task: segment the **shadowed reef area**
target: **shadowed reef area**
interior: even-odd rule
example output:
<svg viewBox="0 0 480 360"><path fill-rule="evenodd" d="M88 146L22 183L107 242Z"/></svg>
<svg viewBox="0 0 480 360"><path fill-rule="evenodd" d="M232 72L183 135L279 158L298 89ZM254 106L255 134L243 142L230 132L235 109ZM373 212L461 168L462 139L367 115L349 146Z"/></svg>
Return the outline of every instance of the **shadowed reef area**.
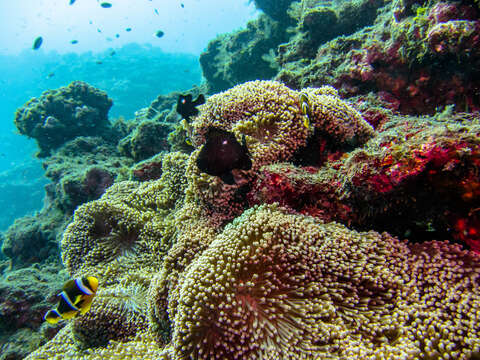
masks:
<svg viewBox="0 0 480 360"><path fill-rule="evenodd" d="M4 233L0 308L13 329L0 324L3 358L52 359L380 359L480 359L480 202L479 3L475 1L301 1L254 1L264 12L242 30L213 39L200 59L206 82L189 90L194 99L203 92L207 99L185 129L175 109L179 93L163 94L129 120L108 118L109 94L82 81L48 91L18 109L14 122L21 133L36 140L48 182L44 208L36 215L19 219ZM244 170L233 170L234 185L200 171L196 161L213 127L233 135L248 151L252 166ZM97 276L100 285L89 313L51 327L41 323L41 315L51 307L52 296L67 277ZM44 141L52 133L56 141Z"/></svg>

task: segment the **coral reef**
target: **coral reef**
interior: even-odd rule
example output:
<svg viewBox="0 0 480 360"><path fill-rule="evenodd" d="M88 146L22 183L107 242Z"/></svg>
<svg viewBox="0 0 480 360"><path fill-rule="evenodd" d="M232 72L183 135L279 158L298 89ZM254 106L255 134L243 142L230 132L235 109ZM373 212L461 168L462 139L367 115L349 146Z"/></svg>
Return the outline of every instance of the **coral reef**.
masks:
<svg viewBox="0 0 480 360"><path fill-rule="evenodd" d="M137 164L131 173L143 182L125 181L115 183L98 199L79 206L62 239L62 259L71 276L94 275L100 279L99 291L90 312L67 325L54 339L30 355L31 359L60 356L102 358L154 356L159 359L262 358L300 359L325 357L361 359L382 357L411 359L448 357L466 360L480 355L479 306L480 263L475 205L480 197L478 114L454 114L448 111L421 118L394 115L359 98L355 99L376 130L331 87L302 89L302 94L273 81L248 82L209 98L192 122L194 153L163 153ZM195 161L209 128L220 128L247 142L253 169L239 172L235 185L225 185L216 177L200 173ZM385 230L410 239L404 242L388 234ZM446 237L461 244L433 240ZM308 112L301 108L307 100Z"/></svg>
<svg viewBox="0 0 480 360"><path fill-rule="evenodd" d="M42 326L44 313L51 307L50 303L54 299L66 278L66 274L59 265L46 264L40 265L36 264L28 268L4 272L0 278L0 346L2 350L0 359L20 359L53 337L61 326L48 329L47 326Z"/></svg>
<svg viewBox="0 0 480 360"><path fill-rule="evenodd" d="M45 206L41 211L32 216L25 216L16 220L3 234L2 252L9 260L10 266L14 269L18 269L29 266L36 263L51 262L59 262L59 248L58 244L62 231L70 219L68 215L51 206Z"/></svg>
<svg viewBox="0 0 480 360"><path fill-rule="evenodd" d="M226 185L217 178L199 172L193 161L198 155L198 151L193 153L192 163L187 168L187 175L191 179L191 185L196 196L217 221L227 220L241 213L246 205L246 194L260 167L275 162L292 160L295 154L306 147L308 139L313 136L324 141L329 141L335 149L352 148L363 143L374 134L373 129L354 108L339 98L335 89L328 87L304 89L304 93L308 95L310 106L309 118L312 126L307 128L304 123L305 115L301 111L300 92L294 91L277 82L267 81L254 81L239 85L225 92L211 96L201 108L201 112L192 123L194 130L193 142L197 147L205 143L205 135L209 128L215 127L232 132L239 139L245 136L247 147L252 159L253 165L251 171L243 171L243 180L232 186ZM318 152L318 149L309 149L307 151Z"/></svg>
<svg viewBox="0 0 480 360"><path fill-rule="evenodd" d="M57 356L82 356L87 359L113 357L128 353L133 358L141 358L153 352L159 359L190 359L276 357L290 359L327 356L338 358L364 359L379 356L401 357L407 359L447 356L464 359L479 355L478 312L479 257L473 253L462 250L460 246L439 242L412 244L375 232L358 233L336 223L324 224L312 217L291 214L275 205L250 208L217 235L210 235L204 251L195 251L195 244L185 243L172 247L168 256L174 256L180 268L166 260L163 269L152 280L157 283L147 294L153 311L160 316L149 321L171 321L169 332L164 323L152 324L147 333L142 326L142 316L133 316L128 320L116 312L109 317L100 314L110 309L102 298L92 316L100 321L87 320L67 326L51 342L30 355L29 359ZM116 324L112 329L124 329L108 334L125 336L103 345L105 321ZM198 230L190 228L184 235L195 237ZM98 324L101 330L92 329L95 337L88 336L90 327ZM170 282L171 269L176 275L176 281ZM133 282L151 281L151 277L137 279ZM87 345L87 349L78 349L75 345ZM119 282L126 292L129 285ZM168 333L158 334L161 328ZM135 328L134 335L127 330ZM106 294L110 285L105 284Z"/></svg>
<svg viewBox="0 0 480 360"><path fill-rule="evenodd" d="M273 19L279 21L283 21L288 18L287 10L292 2L295 0L253 0L257 8L262 10L266 14Z"/></svg>
<svg viewBox="0 0 480 360"><path fill-rule="evenodd" d="M341 1L303 0L289 4L285 17L286 2L277 3L266 1L257 4L279 22L266 16L250 23L247 29L220 36L211 42L201 58L202 68L211 92L218 92L252 79L270 79L279 80L294 89L332 85L344 96L368 95L372 93L389 103L392 108L408 114L433 114L438 109L454 103L457 112L479 110L478 89L480 49L479 22L480 10L477 3L469 1L393 1L371 0ZM279 16L273 14L273 10L278 11Z"/></svg>
<svg viewBox="0 0 480 360"><path fill-rule="evenodd" d="M301 110L300 97L300 92L294 91L278 82L266 81L255 81L242 84L222 93L216 94L210 97L205 105L201 107L201 114L193 120L194 134L194 144L199 147L205 140L205 134L210 127L215 127L233 132L238 139L245 135L247 146L252 158L254 170L266 164L290 159L294 152L306 144L308 137L316 130L334 138L339 147L346 143L353 144L365 142L373 134L373 130L355 109L339 98L335 89L328 87L304 89L309 98L311 110L310 119L314 129L307 128L304 124L304 115Z"/></svg>
<svg viewBox="0 0 480 360"><path fill-rule="evenodd" d="M181 93L177 92L173 92L167 95L160 95L151 103L149 107L138 110L135 114L135 119L118 124L123 128L124 137L119 140L117 147L121 155L131 158L136 162L142 161L151 158L163 151L182 151L189 154L193 148L186 143L187 136L185 129L179 124L179 116L176 110L176 104ZM206 93L207 89L205 85L198 87L196 86L186 92L196 97L200 94Z"/></svg>
<svg viewBox="0 0 480 360"><path fill-rule="evenodd" d="M72 326L72 332L76 345L84 349L104 346L113 340L125 342L133 340L138 332L145 331L148 325L145 314L146 300L146 292L148 284L147 280L136 277L136 282L132 283L132 273L121 279L118 284L111 286L105 286L97 295L96 306L84 315L74 320ZM142 279L147 285L141 283ZM149 274L143 273L143 277Z"/></svg>
<svg viewBox="0 0 480 360"><path fill-rule="evenodd" d="M46 186L47 196L54 205L66 213L71 215L76 207L87 201L98 199L115 180L125 179L128 175L128 169L133 163L132 159L120 155L115 146L104 142L100 137L79 137L65 144L43 162L46 177L53 181Z"/></svg>
<svg viewBox="0 0 480 360"><path fill-rule="evenodd" d="M233 34L221 35L209 42L207 49L199 56L203 74L207 81L209 94L222 91L246 81L258 79L271 79L278 71L274 60L275 54L274 49L280 44L287 40L286 25L262 14L257 20L250 21L245 29Z"/></svg>
<svg viewBox="0 0 480 360"><path fill-rule="evenodd" d="M319 46L339 36L349 35L367 26L371 26L374 22L377 16L377 10L384 5L384 2L379 0L370 1L366 0L355 0L357 1L339 2L338 6L326 6L321 2L303 1L295 3L289 11L291 15L297 22L295 35L291 37L287 43L281 44L278 48L278 56L277 60L282 67L289 69L291 68L289 63L304 62L308 59L314 59Z"/></svg>
<svg viewBox="0 0 480 360"><path fill-rule="evenodd" d="M286 44L279 47L281 69L275 78L294 88L329 84L338 88L341 94L349 96L373 92L390 103L391 107L404 113L422 114L435 112L437 107L455 104L458 111L478 110L480 106L477 95L478 89L475 79L479 78L479 8L465 1L459 2L432 1L425 3L395 1L375 4L380 7L373 18L365 13L370 5L355 15L356 19L372 18L371 27L356 28L356 33L342 31L342 36L320 44L303 44L314 31L301 25L299 34ZM316 10L313 6L312 12L328 10Z"/></svg>
<svg viewBox="0 0 480 360"><path fill-rule="evenodd" d="M181 299L173 321L173 343L175 358L209 359L216 358L246 359L255 358L274 358L291 359L328 357L365 359L378 356L410 358L450 355L461 359L479 354L478 321L478 299L479 258L461 251L459 247L438 243L409 246L385 234L352 232L337 224L322 225L308 217L289 215L274 207L251 208L228 226L188 268L180 289ZM450 290L449 284L459 286ZM464 336L455 335L458 329Z"/></svg>
<svg viewBox="0 0 480 360"><path fill-rule="evenodd" d="M185 191L186 183L179 177L185 172L186 156L180 153L171 153L164 156L162 163L163 174L158 183L147 182L140 184L136 182L121 182L109 188L101 199L87 203L77 208L72 222L65 231L61 244L63 262L70 273L78 273L84 269L94 268L100 266L106 268L113 263L126 263L130 261L155 268L157 262L164 257L170 247L175 229L169 216L165 212L177 206Z"/></svg>
<svg viewBox="0 0 480 360"><path fill-rule="evenodd" d="M139 181L144 181L155 180L160 178L162 174L162 160L164 154L160 153L146 160L140 162L135 165L132 170L132 179Z"/></svg>
<svg viewBox="0 0 480 360"><path fill-rule="evenodd" d="M27 102L22 108L18 109L15 115L15 124L20 133L35 139L40 149L38 156L43 157L48 156L52 151L67 141L79 136L95 135L102 136L106 139L112 136L107 115L112 103L105 93L83 82L75 81L68 86L44 92L38 99L34 98Z"/></svg>
<svg viewBox="0 0 480 360"><path fill-rule="evenodd" d="M290 164L275 164L263 167L252 189L247 195L250 204L277 202L295 211L317 217L327 221L335 220L362 229L373 229L416 239L454 238L475 250L480 250L480 239L476 231L478 218L476 203L480 200L479 185L480 149L478 120L478 116L459 115L449 120L429 119L397 118L383 124L377 131L377 135L360 148L349 153L328 153L324 156L329 160L321 167L303 167Z"/></svg>
<svg viewBox="0 0 480 360"><path fill-rule="evenodd" d="M121 153L138 161L144 160L157 154L160 152L169 150L169 145L167 141L169 133L173 131L173 125L168 123L163 123L150 120L145 120L138 125L133 132L119 142L119 149Z"/></svg>
<svg viewBox="0 0 480 360"><path fill-rule="evenodd" d="M265 13L241 31L214 39L200 58L207 84L191 91L194 98L207 91L211 95L189 122L189 140L174 108L178 93L158 97L148 108L139 110L133 120L110 123L95 137L80 131L49 149L41 144L47 176L54 182L47 186L47 211L57 211L63 221L74 215L59 241L63 263L70 277L93 275L101 281L90 312L71 321L53 338L26 359L80 359L151 358L167 360L192 359L383 359L474 359L480 357L480 124L478 94L479 2L357 0L353 1L254 1ZM232 169L232 183L200 171L197 161L213 127L247 148L251 165ZM51 258L55 237L21 235L5 237L4 246L9 262L18 267ZM39 252L27 252L14 263L15 249L25 243ZM30 108L43 109L36 100L18 113L19 120Z"/></svg>

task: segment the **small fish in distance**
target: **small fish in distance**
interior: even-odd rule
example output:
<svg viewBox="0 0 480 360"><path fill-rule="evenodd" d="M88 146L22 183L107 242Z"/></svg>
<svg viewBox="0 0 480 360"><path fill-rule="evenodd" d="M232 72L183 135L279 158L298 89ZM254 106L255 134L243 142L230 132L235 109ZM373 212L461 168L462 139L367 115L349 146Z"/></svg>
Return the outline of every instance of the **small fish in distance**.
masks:
<svg viewBox="0 0 480 360"><path fill-rule="evenodd" d="M99 5L103 8L111 8L112 6L112 4L108 2L103 2Z"/></svg>
<svg viewBox="0 0 480 360"><path fill-rule="evenodd" d="M58 295L60 298L57 304L56 308L50 310L44 315L44 320L51 324L55 324L61 320L66 320L71 319L79 315L83 315L90 309L92 301L96 293L98 286L98 279L92 276L85 277L69 280L63 285L62 292Z"/></svg>
<svg viewBox="0 0 480 360"><path fill-rule="evenodd" d="M70 0L69 2L69 6L70 5L74 4L76 0Z"/></svg>
<svg viewBox="0 0 480 360"><path fill-rule="evenodd" d="M78 40L73 40L69 43L73 44L77 44L78 42Z"/></svg>
<svg viewBox="0 0 480 360"><path fill-rule="evenodd" d="M200 94L193 102L192 100L193 98L191 94L185 95L179 95L177 102L176 110L182 117L188 121L191 118L189 117L198 115L199 111L196 107L205 103L205 98L203 94Z"/></svg>
<svg viewBox="0 0 480 360"><path fill-rule="evenodd" d="M130 32L132 30L130 27L128 28L125 29L126 32Z"/></svg>
<svg viewBox="0 0 480 360"><path fill-rule="evenodd" d="M245 136L243 136L241 145L237 140L234 134L222 129L214 127L210 127L207 132L206 137L206 141L200 151L196 160L197 167L203 172L213 176L217 176L221 178L223 182L229 185L234 185L235 181L232 170L236 169L241 170L251 170L252 164L246 144Z"/></svg>
<svg viewBox="0 0 480 360"><path fill-rule="evenodd" d="M159 38L163 37L164 36L164 32L160 30L159 30L155 32L155 36Z"/></svg>
<svg viewBox="0 0 480 360"><path fill-rule="evenodd" d="M38 37L34 40L34 42L32 48L34 50L38 50L41 46L43 42L43 38L40 36Z"/></svg>

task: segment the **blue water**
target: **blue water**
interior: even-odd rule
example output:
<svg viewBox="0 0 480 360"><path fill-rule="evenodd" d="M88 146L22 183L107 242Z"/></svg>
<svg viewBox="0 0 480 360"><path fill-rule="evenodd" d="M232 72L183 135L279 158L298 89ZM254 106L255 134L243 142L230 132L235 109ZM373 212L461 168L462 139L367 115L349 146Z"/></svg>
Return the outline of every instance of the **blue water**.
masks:
<svg viewBox="0 0 480 360"><path fill-rule="evenodd" d="M121 116L127 119L133 118L135 111L147 106L160 94L167 94L172 91L181 91L189 89L201 81L201 72L197 56L191 54L165 53L159 48L135 44L129 44L115 50L111 49L95 54L91 52L80 54L73 53L62 55L56 52L39 52L32 55L31 50L26 50L17 56L0 56L0 66L3 70L0 80L0 126L1 132L0 153L0 187L3 191L0 200L0 230L4 230L16 218L42 207L43 189L46 179L41 180L42 172L40 161L34 159L33 155L37 149L33 141L17 134L13 122L15 110L31 98L40 96L43 91L64 86L75 80L83 80L100 89L105 90L114 103L109 113L112 120ZM2 203L8 204L13 202L15 206L1 207ZM27 201L17 201L23 198L28 198L29 193L31 198Z"/></svg>
<svg viewBox="0 0 480 360"><path fill-rule="evenodd" d="M113 2L112 9L104 10L94 1L76 1L71 7L68 0L31 1L24 0L16 2L0 2L0 11L2 15L0 46L0 230L6 229L16 218L33 213L43 206L44 185L48 182L43 176L41 162L33 156L38 149L34 141L18 134L13 122L15 111L33 97L39 97L44 91L68 85L71 81L82 80L106 92L114 103L108 115L112 121L117 117L132 118L135 111L147 106L159 95L188 89L202 82L198 56L216 34L231 31L246 23L247 18L254 18L253 5L246 2L212 0L209 4L217 10L216 14L212 13L197 0L161 2L157 1ZM32 50L33 41L38 35L44 38L39 50ZM166 34L160 40L154 36L155 29L161 29ZM78 40L76 44L71 43L72 39Z"/></svg>

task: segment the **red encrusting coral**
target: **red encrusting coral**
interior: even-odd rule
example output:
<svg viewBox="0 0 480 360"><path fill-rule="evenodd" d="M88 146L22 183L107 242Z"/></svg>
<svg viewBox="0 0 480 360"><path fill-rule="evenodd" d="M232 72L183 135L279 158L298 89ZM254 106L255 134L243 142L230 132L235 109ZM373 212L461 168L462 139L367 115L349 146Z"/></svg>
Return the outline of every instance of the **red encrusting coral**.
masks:
<svg viewBox="0 0 480 360"><path fill-rule="evenodd" d="M479 67L480 57L480 25L478 9L472 5L441 2L418 8L416 16L401 17L396 21L386 20L386 26L379 27L360 40L353 37L350 51L341 53L342 65L336 69L328 70L334 72L326 77L342 93L350 96L374 92L391 102L391 107L404 113L417 114L434 113L437 107L456 103L457 111L480 111L477 82L472 80L480 77ZM324 46L319 49L315 61L331 57L332 47ZM322 73L311 78L321 78L327 75Z"/></svg>
<svg viewBox="0 0 480 360"><path fill-rule="evenodd" d="M314 167L295 167L290 164L275 165L266 166L261 169L254 185L247 196L251 206L255 204L268 203L268 204L277 203L293 211L301 214L314 216L325 221L340 221L346 224L350 223L354 216L351 207L340 199L336 193L336 189L340 188L340 181L333 179L330 181L319 181L317 174L320 168Z"/></svg>
<svg viewBox="0 0 480 360"><path fill-rule="evenodd" d="M162 176L162 163L157 161L153 161L151 162L142 163L142 164L132 171L134 178L139 181L146 181L158 179Z"/></svg>
<svg viewBox="0 0 480 360"><path fill-rule="evenodd" d="M387 230L399 236L414 232L417 240L441 236L458 241L474 249L478 249L480 245L478 234L478 217L475 205L480 201L480 144L475 139L475 130L457 126L453 123L429 122L422 124L399 119L382 125L378 136L363 148L349 153L329 154L325 163L317 166L301 167L286 163L262 167L248 195L249 205L276 202L298 213L314 216L325 221L337 221L363 229ZM392 217L396 218L395 222L390 221Z"/></svg>
<svg viewBox="0 0 480 360"><path fill-rule="evenodd" d="M465 243L470 246L471 249L480 254L480 208L476 208L469 213L467 217L459 217L454 221L452 231L453 238L461 243Z"/></svg>
<svg viewBox="0 0 480 360"><path fill-rule="evenodd" d="M431 143L424 143L420 147L411 149L412 151L400 154L396 153L386 153L384 157L374 159L372 166L365 167L365 172L359 173L350 180L355 186L366 188L370 191L381 193L385 193L391 191L411 177L418 176L423 172L427 172L428 178L441 172L450 170L457 166L461 161L461 154L472 150L469 144L463 142L453 143L446 147L444 144L437 144L433 138ZM381 145L383 149L391 149L399 146L392 140L391 142ZM475 147L472 152L479 153L479 148Z"/></svg>

